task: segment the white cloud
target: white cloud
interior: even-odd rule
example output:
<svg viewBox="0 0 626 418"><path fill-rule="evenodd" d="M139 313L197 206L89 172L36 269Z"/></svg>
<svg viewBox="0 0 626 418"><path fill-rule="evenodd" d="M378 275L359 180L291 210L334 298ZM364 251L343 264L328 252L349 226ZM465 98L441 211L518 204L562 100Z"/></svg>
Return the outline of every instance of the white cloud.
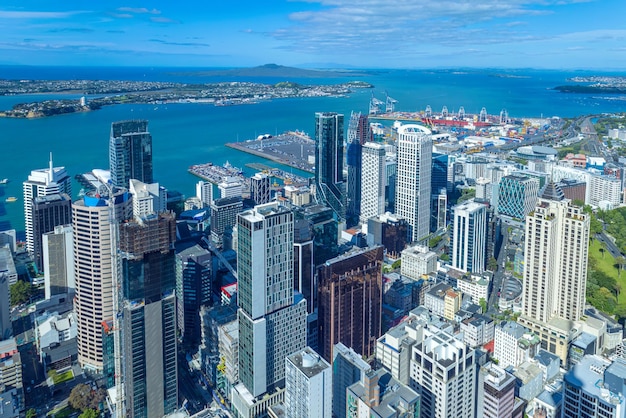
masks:
<svg viewBox="0 0 626 418"><path fill-rule="evenodd" d="M64 19L80 13L85 13L80 11L56 12L32 11L6 11L0 10L0 18L5 19Z"/></svg>

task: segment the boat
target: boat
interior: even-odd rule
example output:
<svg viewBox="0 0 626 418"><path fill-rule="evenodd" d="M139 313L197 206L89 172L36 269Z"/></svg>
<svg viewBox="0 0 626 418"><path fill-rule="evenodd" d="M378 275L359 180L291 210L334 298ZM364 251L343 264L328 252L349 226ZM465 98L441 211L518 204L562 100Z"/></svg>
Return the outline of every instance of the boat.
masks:
<svg viewBox="0 0 626 418"><path fill-rule="evenodd" d="M12 196L7 198L6 197L6 202L12 203L10 202L15 202L19 199L16 197Z"/></svg>
<svg viewBox="0 0 626 418"><path fill-rule="evenodd" d="M8 178L3 178L5 179L0 180L0 184L7 184L9 182Z"/></svg>

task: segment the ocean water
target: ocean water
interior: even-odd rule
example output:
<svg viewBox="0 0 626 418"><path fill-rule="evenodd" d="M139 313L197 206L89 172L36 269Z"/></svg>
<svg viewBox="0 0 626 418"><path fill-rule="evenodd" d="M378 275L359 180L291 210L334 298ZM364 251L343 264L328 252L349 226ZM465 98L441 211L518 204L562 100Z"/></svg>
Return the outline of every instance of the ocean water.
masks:
<svg viewBox="0 0 626 418"><path fill-rule="evenodd" d="M169 189L179 191L188 196L195 194L194 184L198 179L186 171L190 165L208 162L222 164L227 161L243 169L246 163L268 161L225 147L225 143L251 139L262 133L276 134L295 129L311 133L314 128L314 112L335 111L349 115L351 111L367 113L372 89L356 90L349 97L327 98L280 99L251 105L217 107L208 104L126 105L106 107L97 111L30 120L0 118L0 179L7 178L11 181L0 188L0 230L7 228L24 229L22 185L31 170L48 167L49 152L53 152L54 166L64 166L71 176L98 168L108 168L108 141L111 121L140 118L147 119L153 138L154 179ZM341 79L302 79L288 80L308 84L332 84L356 79L373 83L375 96L384 100L386 92L397 101L396 111L420 111L430 105L435 113L445 105L451 113L463 106L466 113L478 113L484 106L490 114L498 114L505 108L511 117L573 116L606 112L626 112L625 96L565 94L550 89L566 82L568 77L591 73L526 70L513 71L491 70L441 70L425 71L375 70L364 76ZM209 77L193 74L194 69L112 68L0 67L0 79L113 79L194 82L209 82L225 81L225 77ZM7 109L17 103L35 101L55 97L79 98L77 95L47 95L0 96L0 109ZM238 78L229 81L250 81L273 83L285 80ZM15 203L4 202L7 196L19 197ZM74 183L74 196L81 187Z"/></svg>

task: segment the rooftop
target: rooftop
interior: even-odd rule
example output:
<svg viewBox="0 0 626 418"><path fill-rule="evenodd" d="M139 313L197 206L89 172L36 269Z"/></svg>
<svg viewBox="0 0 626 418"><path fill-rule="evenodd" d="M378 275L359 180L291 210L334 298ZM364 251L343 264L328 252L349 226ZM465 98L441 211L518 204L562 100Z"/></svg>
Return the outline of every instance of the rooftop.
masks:
<svg viewBox="0 0 626 418"><path fill-rule="evenodd" d="M287 361L291 362L295 366L306 376L310 378L319 374L330 367L330 364L312 349L309 347L305 347L304 349L293 354L287 357Z"/></svg>

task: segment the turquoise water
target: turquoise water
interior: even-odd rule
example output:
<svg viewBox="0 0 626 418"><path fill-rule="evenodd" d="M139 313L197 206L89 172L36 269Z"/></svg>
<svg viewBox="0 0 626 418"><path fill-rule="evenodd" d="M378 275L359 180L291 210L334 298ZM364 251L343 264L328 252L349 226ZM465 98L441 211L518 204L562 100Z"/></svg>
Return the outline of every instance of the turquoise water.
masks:
<svg viewBox="0 0 626 418"><path fill-rule="evenodd" d="M8 227L23 230L22 184L31 170L47 167L49 151L53 153L55 166L65 166L71 176L98 168L108 168L108 140L111 121L137 118L148 119L152 135L155 179L169 189L178 190L187 196L194 195L196 178L186 171L190 165L208 162L222 164L227 161L242 168L248 162L266 162L259 158L224 147L223 143L254 138L261 133L274 134L296 129L311 133L314 126L314 113L320 111L335 111L349 115L352 110L367 113L371 90L359 90L348 97L285 99L251 105L217 107L206 104L129 105L106 107L97 111L30 120L0 118L0 178L10 178L9 184L0 187L0 230ZM419 111L429 105L438 113L445 104L452 113L462 105L467 113L478 113L483 106L492 114L497 114L505 107L511 117L561 116L568 117L584 114L626 111L626 102L617 97L562 94L549 89L565 82L572 73L527 70L523 72L507 73L507 77L496 76L502 71L401 71L377 72L359 79L375 84L374 94L383 100L385 90L398 101L396 110ZM219 80L212 77L183 76L163 71L133 69L119 70L113 74L118 78L173 81L214 82ZM24 78L59 78L60 73L70 78L104 78L102 69L80 69L75 72L55 72L29 67ZM6 109L17 103L59 97L54 95L0 97L0 109ZM20 69L0 67L0 78L15 78ZM333 83L347 80L294 80L303 83ZM20 199L14 203L4 203L7 196L15 196ZM247 81L272 82L277 80L256 79ZM75 183L74 195L81 187Z"/></svg>

